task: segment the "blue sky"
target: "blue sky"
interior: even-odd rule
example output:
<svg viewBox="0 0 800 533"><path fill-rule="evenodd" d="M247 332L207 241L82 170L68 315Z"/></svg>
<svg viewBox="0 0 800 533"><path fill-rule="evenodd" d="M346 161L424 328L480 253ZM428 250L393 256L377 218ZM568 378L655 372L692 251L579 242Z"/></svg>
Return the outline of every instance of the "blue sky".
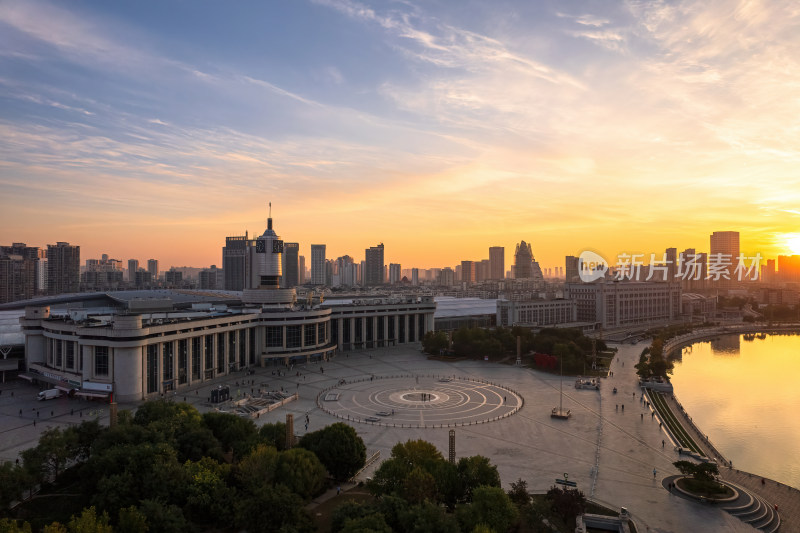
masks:
<svg viewBox="0 0 800 533"><path fill-rule="evenodd" d="M307 2L0 2L0 240L42 245L64 239L82 246L82 257L159 258L163 264L203 266L218 262L225 235L263 231L266 203L272 200L277 229L286 240L300 242L305 255L311 243L327 243L330 258L348 253L359 259L364 248L384 241L389 261L428 268L488 257L488 246L506 246L508 258L518 240L532 241L535 256L547 266L563 265L563 256L588 248L615 252L661 252L666 246L706 248L711 231L739 229L744 246L772 256L796 241L800 192L798 185L800 8L793 2L367 2L324 0Z"/></svg>

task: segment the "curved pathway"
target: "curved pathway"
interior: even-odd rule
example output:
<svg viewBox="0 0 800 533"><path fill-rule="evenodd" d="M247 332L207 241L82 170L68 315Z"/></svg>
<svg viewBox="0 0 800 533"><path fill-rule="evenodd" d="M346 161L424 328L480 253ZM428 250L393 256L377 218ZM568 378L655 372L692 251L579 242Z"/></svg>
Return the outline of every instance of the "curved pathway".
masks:
<svg viewBox="0 0 800 533"><path fill-rule="evenodd" d="M769 480L760 476L733 468L729 461L717 450L704 433L700 431L680 405L676 402L673 395L666 394L662 396L685 430L691 434L697 444L708 457L716 459L719 465L720 477L724 480L741 486L759 497L771 506L777 505L781 518L780 532L800 533L800 491L794 488L773 480Z"/></svg>

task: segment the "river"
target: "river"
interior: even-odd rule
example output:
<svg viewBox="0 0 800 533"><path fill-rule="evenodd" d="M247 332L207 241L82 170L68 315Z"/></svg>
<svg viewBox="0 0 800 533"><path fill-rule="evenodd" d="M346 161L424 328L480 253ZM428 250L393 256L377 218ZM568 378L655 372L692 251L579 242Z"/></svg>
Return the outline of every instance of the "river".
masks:
<svg viewBox="0 0 800 533"><path fill-rule="evenodd" d="M683 349L681 359L676 361L672 381L675 394L700 430L704 432L725 458L732 461L734 467L800 488L800 335L768 335L764 338L749 339L747 335L723 335L711 341L699 342Z"/></svg>

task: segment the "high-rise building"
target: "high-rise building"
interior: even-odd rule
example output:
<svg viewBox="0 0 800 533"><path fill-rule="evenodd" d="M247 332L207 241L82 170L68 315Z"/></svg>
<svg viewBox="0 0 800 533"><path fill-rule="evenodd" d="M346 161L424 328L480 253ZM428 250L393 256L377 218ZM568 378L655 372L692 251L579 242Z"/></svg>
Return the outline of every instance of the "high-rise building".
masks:
<svg viewBox="0 0 800 533"><path fill-rule="evenodd" d="M169 270L165 272L164 281L167 287L171 287L178 288L183 285L183 271L178 270L173 267Z"/></svg>
<svg viewBox="0 0 800 533"><path fill-rule="evenodd" d="M218 270L214 264L208 269L204 269L199 272L199 288L202 290L213 290L220 289L222 284L224 281L224 276L220 268Z"/></svg>
<svg viewBox="0 0 800 533"><path fill-rule="evenodd" d="M417 268L412 268L411 271L411 281L412 285L419 285L419 269Z"/></svg>
<svg viewBox="0 0 800 533"><path fill-rule="evenodd" d="M673 281L680 281L683 290L688 292L702 290L706 287L707 267L707 254L703 253L697 253L694 248L690 248L683 251L679 258L679 266L680 278Z"/></svg>
<svg viewBox="0 0 800 533"><path fill-rule="evenodd" d="M282 280L284 288L290 288L295 287L300 284L299 265L299 243L294 243L286 242L284 245L283 259L284 263Z"/></svg>
<svg viewBox="0 0 800 533"><path fill-rule="evenodd" d="M365 271L363 275L365 286L373 286L385 284L384 246L382 242L378 245L365 250Z"/></svg>
<svg viewBox="0 0 800 533"><path fill-rule="evenodd" d="M147 270L150 274L153 282L157 281L159 277L159 264L158 260L154 259L149 259L147 265Z"/></svg>
<svg viewBox="0 0 800 533"><path fill-rule="evenodd" d="M579 257L571 256L566 256L565 261L565 276L566 282L576 282L580 281L579 262Z"/></svg>
<svg viewBox="0 0 800 533"><path fill-rule="evenodd" d="M781 281L791 283L795 283L800 282L800 255L794 255L788 256L779 254L777 263L778 267L778 276Z"/></svg>
<svg viewBox="0 0 800 533"><path fill-rule="evenodd" d="M135 280L135 275L139 267L139 261L136 259L128 259L128 281L132 284Z"/></svg>
<svg viewBox="0 0 800 533"><path fill-rule="evenodd" d="M81 290L91 291L117 290L123 286L123 274L121 261L109 258L107 254L103 254L101 260L93 259L86 260L86 266L80 277L81 281Z"/></svg>
<svg viewBox="0 0 800 533"><path fill-rule="evenodd" d="M768 259L765 265L762 266L761 281L765 283L774 283L777 277L776 266L776 259Z"/></svg>
<svg viewBox="0 0 800 533"><path fill-rule="evenodd" d="M322 244L311 244L311 284L316 285L326 285L326 267L325 263L326 259L326 245Z"/></svg>
<svg viewBox="0 0 800 533"><path fill-rule="evenodd" d="M677 248L667 248L665 251L665 257L667 262L666 269L665 277L664 281L673 282L679 281L676 277L678 270L678 263Z"/></svg>
<svg viewBox="0 0 800 533"><path fill-rule="evenodd" d="M490 260L485 259L475 263L475 282L481 282L490 279Z"/></svg>
<svg viewBox="0 0 800 533"><path fill-rule="evenodd" d="M352 287L357 285L357 269L352 256L346 255L338 258L333 262L333 267L332 286L339 286Z"/></svg>
<svg viewBox="0 0 800 533"><path fill-rule="evenodd" d="M47 277L48 273L47 252L45 249L38 249L37 253L36 272L36 294L45 294L47 290Z"/></svg>
<svg viewBox="0 0 800 533"><path fill-rule="evenodd" d="M505 274L504 251L504 247L490 247L489 250L489 279L496 280L502 280Z"/></svg>
<svg viewBox="0 0 800 533"><path fill-rule="evenodd" d="M476 281L475 272L475 263L472 261L461 261L461 281L469 285Z"/></svg>
<svg viewBox="0 0 800 533"><path fill-rule="evenodd" d="M389 268L389 284L396 284L400 282L401 278L401 264L394 263L390 263Z"/></svg>
<svg viewBox="0 0 800 533"><path fill-rule="evenodd" d="M48 287L47 291L49 295L55 295L79 291L80 283L80 246L73 246L66 242L59 242L55 245L48 245L47 253L48 269Z"/></svg>
<svg viewBox="0 0 800 533"><path fill-rule="evenodd" d="M715 231L710 237L710 253L708 259L709 268L708 272L711 287L725 288L729 288L735 285L736 277L735 271L738 261L738 257L740 253L740 247L739 232L731 231Z"/></svg>
<svg viewBox="0 0 800 533"><path fill-rule="evenodd" d="M515 275L513 276L518 279L525 279L533 277L532 262L533 264L533 257L531 245L523 240L516 246L514 268Z"/></svg>
<svg viewBox="0 0 800 533"><path fill-rule="evenodd" d="M251 275L250 268L251 262L250 251L253 247L246 231L245 236L236 236L226 237L226 243L222 250L222 268L224 275L224 290L239 291L250 287L251 283ZM152 277L157 279L157 274Z"/></svg>
<svg viewBox="0 0 800 533"><path fill-rule="evenodd" d="M455 285L456 274L454 270L450 267L442 268L439 273L438 280L438 284L444 286L451 286Z"/></svg>
<svg viewBox="0 0 800 533"><path fill-rule="evenodd" d="M33 298L37 293L37 275L39 271L39 249L35 247L28 247L23 243L13 243L12 246L0 246L0 303L4 303Z"/></svg>

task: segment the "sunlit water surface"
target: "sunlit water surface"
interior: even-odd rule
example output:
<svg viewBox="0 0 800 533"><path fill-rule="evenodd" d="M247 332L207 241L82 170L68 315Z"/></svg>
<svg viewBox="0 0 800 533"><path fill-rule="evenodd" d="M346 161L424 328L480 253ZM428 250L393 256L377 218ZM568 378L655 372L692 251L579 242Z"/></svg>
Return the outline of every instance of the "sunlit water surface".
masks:
<svg viewBox="0 0 800 533"><path fill-rule="evenodd" d="M724 457L732 461L734 467L800 488L800 335L770 335L763 339L746 340L745 335L727 335L711 341L700 342L683 349L682 360L676 360L672 381L675 394L700 430L706 434Z"/></svg>

